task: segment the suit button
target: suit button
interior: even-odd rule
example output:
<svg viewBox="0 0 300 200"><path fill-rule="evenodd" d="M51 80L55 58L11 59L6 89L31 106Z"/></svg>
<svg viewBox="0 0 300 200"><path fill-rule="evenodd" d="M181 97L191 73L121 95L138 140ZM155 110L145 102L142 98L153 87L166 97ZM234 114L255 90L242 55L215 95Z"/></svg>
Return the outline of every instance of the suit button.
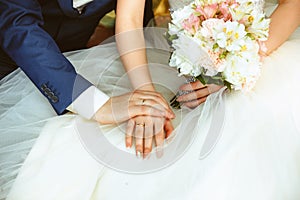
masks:
<svg viewBox="0 0 300 200"><path fill-rule="evenodd" d="M48 95L50 98L54 97L55 96L53 92L49 92Z"/></svg>
<svg viewBox="0 0 300 200"><path fill-rule="evenodd" d="M53 103L57 103L58 101L58 97L57 96L53 96L51 99L51 100Z"/></svg>
<svg viewBox="0 0 300 200"><path fill-rule="evenodd" d="M41 87L42 91L45 91L46 87L47 88L46 84L42 84Z"/></svg>
<svg viewBox="0 0 300 200"><path fill-rule="evenodd" d="M48 88L45 88L44 91L48 96L51 91L49 88Z"/></svg>

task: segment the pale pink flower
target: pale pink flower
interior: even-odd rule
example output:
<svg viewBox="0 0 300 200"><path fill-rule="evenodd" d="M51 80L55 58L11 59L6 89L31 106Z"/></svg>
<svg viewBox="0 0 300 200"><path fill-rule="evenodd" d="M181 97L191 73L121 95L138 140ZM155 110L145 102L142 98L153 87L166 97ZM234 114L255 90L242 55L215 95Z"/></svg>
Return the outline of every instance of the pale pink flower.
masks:
<svg viewBox="0 0 300 200"><path fill-rule="evenodd" d="M204 16L205 19L213 18L214 17L218 10L218 5L217 3L213 3L215 4L206 5L203 7L199 5L197 7L195 10L200 13L200 14Z"/></svg>
<svg viewBox="0 0 300 200"><path fill-rule="evenodd" d="M218 71L216 72L220 72L224 71L224 70L226 66L226 62L225 60L220 58L220 52L215 52L211 50L208 50L208 53L213 62L213 70Z"/></svg>
<svg viewBox="0 0 300 200"><path fill-rule="evenodd" d="M226 4L232 8L235 8L239 6L239 3L235 0L226 0Z"/></svg>
<svg viewBox="0 0 300 200"><path fill-rule="evenodd" d="M221 14L219 16L219 18L225 19L223 20L226 21L233 19L232 18L231 14L229 10L229 5L227 3L223 2L219 5L219 9Z"/></svg>
<svg viewBox="0 0 300 200"><path fill-rule="evenodd" d="M199 17L198 17L193 14L191 14L189 18L185 20L184 20L182 25L184 29L188 31L189 33L194 34L195 34L198 29L199 29L200 25L200 21Z"/></svg>
<svg viewBox="0 0 300 200"><path fill-rule="evenodd" d="M202 24L201 33L204 37L209 38L213 37L214 35L214 29L218 27L222 27L224 24L225 23L223 19L210 18L212 19L205 20Z"/></svg>

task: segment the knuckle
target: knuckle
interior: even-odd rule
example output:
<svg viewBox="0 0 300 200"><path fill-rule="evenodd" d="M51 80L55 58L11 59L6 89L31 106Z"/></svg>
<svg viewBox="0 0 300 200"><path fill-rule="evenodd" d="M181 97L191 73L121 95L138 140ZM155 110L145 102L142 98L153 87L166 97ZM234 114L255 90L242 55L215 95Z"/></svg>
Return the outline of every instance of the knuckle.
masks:
<svg viewBox="0 0 300 200"><path fill-rule="evenodd" d="M152 147L149 145L153 145L151 144L147 145L144 149L144 152L148 152L147 153L152 151Z"/></svg>
<svg viewBox="0 0 300 200"><path fill-rule="evenodd" d="M198 98L200 98L206 95L206 92L202 90L198 90L195 92L195 96Z"/></svg>
<svg viewBox="0 0 300 200"><path fill-rule="evenodd" d="M141 106L140 107L141 112L147 114L145 113L149 113L149 108L146 106L143 105Z"/></svg>

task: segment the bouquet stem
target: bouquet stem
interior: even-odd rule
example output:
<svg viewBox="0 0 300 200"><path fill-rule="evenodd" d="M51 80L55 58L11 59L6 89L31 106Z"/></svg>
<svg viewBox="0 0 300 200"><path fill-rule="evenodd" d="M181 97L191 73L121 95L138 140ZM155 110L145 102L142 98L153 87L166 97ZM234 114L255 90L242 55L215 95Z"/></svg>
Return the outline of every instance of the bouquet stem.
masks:
<svg viewBox="0 0 300 200"><path fill-rule="evenodd" d="M177 99L179 96L193 92L194 91L183 91L181 90L177 92L174 97L170 100L170 104L172 108L176 109L180 109L181 107L181 103L177 101ZM194 81L198 80L193 76L191 76L186 79L186 83L196 82Z"/></svg>

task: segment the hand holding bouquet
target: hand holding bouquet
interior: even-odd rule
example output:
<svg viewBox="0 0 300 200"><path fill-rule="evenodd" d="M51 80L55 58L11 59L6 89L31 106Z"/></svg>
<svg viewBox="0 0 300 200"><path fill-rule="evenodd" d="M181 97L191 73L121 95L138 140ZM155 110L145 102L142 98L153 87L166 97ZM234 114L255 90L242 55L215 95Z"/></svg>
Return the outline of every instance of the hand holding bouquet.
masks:
<svg viewBox="0 0 300 200"><path fill-rule="evenodd" d="M252 89L260 75L261 65L259 53L259 42L267 40L270 20L265 17L264 13L259 10L252 1L244 0L196 0L186 6L177 10L172 13L172 20L169 26L168 36L172 43L173 50L169 64L173 67L177 67L180 75L185 75L192 76L201 81L202 84L212 84L223 85L230 89L247 91Z"/></svg>

